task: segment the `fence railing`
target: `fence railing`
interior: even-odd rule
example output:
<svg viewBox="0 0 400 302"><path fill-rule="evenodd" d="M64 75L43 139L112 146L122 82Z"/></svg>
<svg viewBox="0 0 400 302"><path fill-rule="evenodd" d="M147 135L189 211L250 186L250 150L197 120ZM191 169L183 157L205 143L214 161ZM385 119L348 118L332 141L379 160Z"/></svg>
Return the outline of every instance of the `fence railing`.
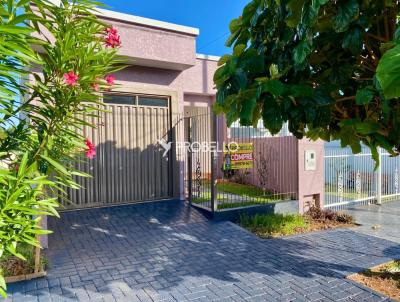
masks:
<svg viewBox="0 0 400 302"><path fill-rule="evenodd" d="M187 159L188 165L187 186L188 199L195 205L213 211L219 211L234 208L274 203L289 200L298 200L298 175L297 171L298 157L297 140L292 136L282 134L273 138L263 129L243 127L226 128L223 119L209 112L203 114L192 116L188 122L187 136L189 143L204 142L216 142L216 150L198 150L189 152Z"/></svg>
<svg viewBox="0 0 400 302"><path fill-rule="evenodd" d="M380 164L375 170L375 162L370 151L367 147L363 147L361 153L357 154L353 154L349 148L341 148L327 144L325 148L325 197L324 206L334 210L338 210L346 208L353 205L360 204L380 203L399 198L400 194L399 185L400 157L392 157L386 152L379 150L380 160Z"/></svg>
<svg viewBox="0 0 400 302"><path fill-rule="evenodd" d="M236 125L232 128L226 128L223 118L214 116L211 109L185 118L185 140L192 142L216 142L218 151L202 150L186 153L185 157L186 175L186 192L189 200L194 204L212 211L221 211L227 209L286 201L299 199L299 176L298 165L299 155L298 142L295 137L289 135L285 129L277 136L272 137L265 129L242 127ZM360 154L353 154L349 148L341 148L337 145L325 144L324 168L325 196L323 201L324 207L334 210L340 210L356 204L380 203L400 198L400 157L392 157L386 152L379 150L380 164L377 170L369 148L364 146ZM224 146L231 143L236 143L249 149L243 154L244 161L241 167L234 167L233 159L236 155L232 152L225 152Z"/></svg>

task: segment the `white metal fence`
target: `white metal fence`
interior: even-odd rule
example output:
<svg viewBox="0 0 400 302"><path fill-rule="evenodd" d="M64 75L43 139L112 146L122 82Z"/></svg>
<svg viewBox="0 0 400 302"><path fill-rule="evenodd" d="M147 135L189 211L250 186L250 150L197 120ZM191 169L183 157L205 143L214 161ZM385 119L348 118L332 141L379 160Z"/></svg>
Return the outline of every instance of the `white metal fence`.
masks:
<svg viewBox="0 0 400 302"><path fill-rule="evenodd" d="M387 152L380 150L380 166L375 170L375 163L368 147L363 147L361 153L353 155L349 148L341 148L337 145L327 144L325 148L325 207L334 210L338 210L346 208L352 205L361 204L380 203L400 198L399 182L400 168L400 157L391 157Z"/></svg>

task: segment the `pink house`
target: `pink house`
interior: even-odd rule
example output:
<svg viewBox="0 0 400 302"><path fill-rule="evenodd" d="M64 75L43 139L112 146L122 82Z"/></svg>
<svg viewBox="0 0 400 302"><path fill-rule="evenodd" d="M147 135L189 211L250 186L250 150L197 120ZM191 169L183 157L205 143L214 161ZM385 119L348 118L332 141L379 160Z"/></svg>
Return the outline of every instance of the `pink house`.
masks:
<svg viewBox="0 0 400 302"><path fill-rule="evenodd" d="M216 91L213 87L213 75L217 66L218 57L196 54L196 38L199 33L198 29L100 9L99 17L118 29L123 43L119 53L128 59L129 66L114 75L119 86L103 97L110 113L104 114L100 120L92 121L98 125L98 130L86 129L86 134L96 145L98 154L94 160L81 168L95 175L92 180L81 180L86 189L79 192L70 191L72 204L64 204L70 208L80 208L183 197L184 154L178 154L173 147L168 157L163 157L164 151L159 144L160 139L167 141L183 141L183 119L186 109L197 107L208 108L214 100Z"/></svg>

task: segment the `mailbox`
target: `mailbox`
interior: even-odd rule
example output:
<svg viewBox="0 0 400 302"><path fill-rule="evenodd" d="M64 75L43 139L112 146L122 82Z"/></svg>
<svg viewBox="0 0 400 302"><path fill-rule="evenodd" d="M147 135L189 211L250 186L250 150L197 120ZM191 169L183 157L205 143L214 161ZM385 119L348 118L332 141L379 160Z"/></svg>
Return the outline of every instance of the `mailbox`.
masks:
<svg viewBox="0 0 400 302"><path fill-rule="evenodd" d="M305 171L315 171L317 167L316 156L316 151L314 150L306 150L305 153Z"/></svg>

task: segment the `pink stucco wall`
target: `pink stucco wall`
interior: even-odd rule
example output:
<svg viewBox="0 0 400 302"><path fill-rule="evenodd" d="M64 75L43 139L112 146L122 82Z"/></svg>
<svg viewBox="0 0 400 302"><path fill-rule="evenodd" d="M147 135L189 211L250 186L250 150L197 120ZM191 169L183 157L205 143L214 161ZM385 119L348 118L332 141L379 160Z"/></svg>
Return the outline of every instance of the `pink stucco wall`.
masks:
<svg viewBox="0 0 400 302"><path fill-rule="evenodd" d="M254 151L254 169L251 169L250 178L253 184L260 187L260 180L258 170L260 164L261 156L269 160L268 174L267 189L276 194L285 194L289 195L293 198L297 199L298 185L297 156L297 139L291 136L287 136L281 137L258 138L252 139Z"/></svg>
<svg viewBox="0 0 400 302"><path fill-rule="evenodd" d="M195 36L191 35L174 32L132 24L125 22L103 18L104 21L118 29L123 43L120 49L120 54L130 57L137 64L155 67L159 66L182 70L194 65L196 60L196 43Z"/></svg>
<svg viewBox="0 0 400 302"><path fill-rule="evenodd" d="M213 76L217 68L217 62L213 60L197 59L196 64L192 67L188 69L183 72L184 90L188 93L202 94L215 96L216 92L215 86L213 80Z"/></svg>
<svg viewBox="0 0 400 302"><path fill-rule="evenodd" d="M183 71L174 70L163 68L158 68L132 65L115 74L117 80L122 84L136 84L141 85L144 87L153 87L166 88L180 92L182 97L181 102L184 103L183 94L187 95L190 100L194 101L196 96L200 99L205 96L206 97L215 96L216 90L215 92L212 76L216 69L216 62L214 61L202 59L195 59L195 65Z"/></svg>
<svg viewBox="0 0 400 302"><path fill-rule="evenodd" d="M303 212L307 210L309 206L315 202L321 206L323 206L324 196L324 142L320 140L314 142L307 139L298 140L298 180L299 182L298 186L299 190L299 211ZM305 171L305 150L315 150L317 162L315 171Z"/></svg>
<svg viewBox="0 0 400 302"><path fill-rule="evenodd" d="M185 94L184 97L184 104L185 106L198 107L211 107L215 100L215 96L213 95L208 95L190 94Z"/></svg>
<svg viewBox="0 0 400 302"><path fill-rule="evenodd" d="M292 136L278 137L254 138L237 140L233 138L228 140L226 137L222 141L229 142L248 143L249 142L253 143L253 153L254 163L253 168L238 171L235 173L246 173L245 182L252 185L262 188L260 183L259 170L261 166L261 159L264 158L268 163L268 171L266 171L267 179L267 183L264 188L273 193L278 194L282 197L289 197L293 199L298 199L298 173L297 169L298 153L298 142L296 138ZM222 167L223 163L223 157L219 156L218 167ZM223 172L219 170L218 177L223 179Z"/></svg>

